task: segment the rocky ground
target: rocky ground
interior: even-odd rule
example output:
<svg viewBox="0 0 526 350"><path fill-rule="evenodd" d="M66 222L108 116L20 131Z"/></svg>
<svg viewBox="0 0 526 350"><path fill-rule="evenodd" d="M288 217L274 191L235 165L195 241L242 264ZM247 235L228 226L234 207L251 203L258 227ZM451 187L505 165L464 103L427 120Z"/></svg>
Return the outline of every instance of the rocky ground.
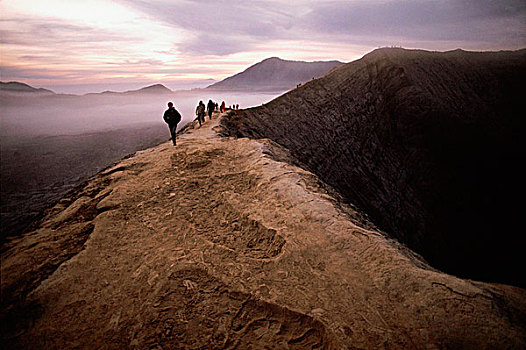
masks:
<svg viewBox="0 0 526 350"><path fill-rule="evenodd" d="M1 278L3 342L11 348L86 348L215 349L406 348L425 349L454 348L524 348L526 344L525 328L526 292L518 288L459 279L432 269L418 256L378 230L351 206L344 205L336 193L311 173L296 166L286 150L266 139L255 140L220 137L217 117L200 128L190 127L180 136L176 148L169 143L137 153L95 176L75 193L61 200L32 231L6 245L2 254Z"/></svg>

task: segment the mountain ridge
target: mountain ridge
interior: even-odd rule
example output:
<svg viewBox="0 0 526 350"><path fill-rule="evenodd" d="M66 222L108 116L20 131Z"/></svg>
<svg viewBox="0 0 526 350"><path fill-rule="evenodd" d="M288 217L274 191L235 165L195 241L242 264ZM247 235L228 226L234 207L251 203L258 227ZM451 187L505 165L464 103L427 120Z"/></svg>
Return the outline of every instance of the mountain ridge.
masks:
<svg viewBox="0 0 526 350"><path fill-rule="evenodd" d="M124 95L147 94L169 94L174 92L162 84L159 83L150 85L137 89L124 91L120 92L108 90L101 92L93 92L79 95L71 94L57 93L49 89L43 88L36 88L26 83L15 81L9 82L0 82L0 92L7 93L19 93L28 95L32 94L42 96L54 95L67 96L76 96L80 97L85 96L108 95Z"/></svg>
<svg viewBox="0 0 526 350"><path fill-rule="evenodd" d="M247 91L285 91L314 78L319 78L334 68L342 64L342 62L334 60L330 61L317 61L311 62L286 60L276 57L270 57L259 62L234 75L224 79L207 87L206 89L216 90Z"/></svg>
<svg viewBox="0 0 526 350"><path fill-rule="evenodd" d="M344 63L336 60L324 61L312 61L286 60L273 56L265 59L231 76L207 86L203 89L226 91L285 91L314 78L319 78L334 68ZM35 88L23 82L11 82L5 83L1 82L0 91L19 93L32 93L42 95L54 95L82 96L115 95L156 94L169 94L175 92L160 83L150 85L137 89L120 92L108 90L101 92L92 92L80 95L70 94L57 94L50 90L42 88Z"/></svg>
<svg viewBox="0 0 526 350"><path fill-rule="evenodd" d="M385 48L375 50L358 60L338 67L325 76L291 91L260 107L240 111L223 121L227 134L233 136L271 139L287 148L305 165L369 215L378 226L422 255L435 267L465 277L525 286L526 280L513 271L522 257L518 225L520 199L525 194L516 160L524 157L523 122L520 116L526 108L524 101L520 96L522 80L526 80L526 50L491 52L471 52L459 50L444 52ZM495 239L495 231L504 236Z"/></svg>
<svg viewBox="0 0 526 350"><path fill-rule="evenodd" d="M35 94L42 95L50 95L57 94L53 91L48 89L42 88L36 88L24 83L15 81L8 82L0 82L0 92L15 93Z"/></svg>
<svg viewBox="0 0 526 350"><path fill-rule="evenodd" d="M152 94L170 94L174 92L162 84L158 83L157 84L153 84L142 88L120 92L111 91L109 90L98 93L88 93L81 96L109 95L129 95Z"/></svg>

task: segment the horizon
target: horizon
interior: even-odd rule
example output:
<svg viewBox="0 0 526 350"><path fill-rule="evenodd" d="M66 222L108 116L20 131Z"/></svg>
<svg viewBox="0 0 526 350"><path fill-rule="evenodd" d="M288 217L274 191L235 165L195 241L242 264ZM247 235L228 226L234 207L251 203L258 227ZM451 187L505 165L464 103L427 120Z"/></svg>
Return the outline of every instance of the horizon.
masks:
<svg viewBox="0 0 526 350"><path fill-rule="evenodd" d="M171 88L167 84L160 82L151 82L146 85L140 83L134 84L124 84L124 88L111 90L111 86L123 86L123 84L116 83L104 86L107 87L97 91L89 90L90 85L85 86L81 85L75 85L73 86L81 92L64 92L53 89L53 86L34 86L22 81L4 81L0 80L1 83L21 83L33 88L41 88L49 90L57 94L67 94L81 96L92 94L98 94L110 92L115 93L119 93L132 92L159 85L164 87L175 93L179 92L200 91L222 80L207 79L203 84L196 83L189 86L179 85L175 88ZM338 60L316 61L284 60L279 57L274 56L268 57L247 67L241 71L233 74L234 75L224 78L226 79L242 73L249 68L264 61L275 58L286 61L293 62L325 62L336 61ZM526 47L513 50L490 50L486 51L466 50L460 48L443 51L434 51L437 52L449 52L459 50L470 52L487 52L510 51L515 51L526 50ZM420 49L409 49L402 47L389 47L394 48L408 50L422 50ZM355 61L347 62L338 61L343 64L354 62ZM364 56L376 50L375 48L373 50L364 54ZM363 56L356 59L356 60L360 60ZM58 86L59 90L62 86Z"/></svg>
<svg viewBox="0 0 526 350"><path fill-rule="evenodd" d="M34 86L22 81L4 81L0 80L0 83L7 84L22 84L32 88L39 89L44 89L49 90L56 94L62 94L82 96L92 94L100 94L109 92L114 93L118 93L133 92L147 88L157 86L161 86L167 88L173 92L183 92L203 89L201 88L176 89L171 89L163 83L158 82L156 83L154 82L147 85L143 85L135 84L139 87L130 89L128 87L124 90L113 90L107 89L99 91L90 91L78 93L69 93L59 92L48 86ZM209 83L213 85L213 82ZM120 85L119 83L114 85ZM125 85L129 87L129 84Z"/></svg>
<svg viewBox="0 0 526 350"><path fill-rule="evenodd" d="M101 0L69 1L52 0L34 3L30 0L0 1L1 65L2 81L18 81L37 88L46 88L58 93L86 94L107 91L123 92L161 83L171 90L186 90L205 87L240 72L254 64L271 57L300 61L353 61L380 47L399 47L437 51L447 51L459 48L469 51L517 50L526 47L526 4L520 0L509 0L501 4L488 0L431 1L403 0L351 1L273 0L242 3L232 0L217 2L209 0L198 1L124 0L105 1Z"/></svg>
<svg viewBox="0 0 526 350"><path fill-rule="evenodd" d="M13 80L7 81L0 80L1 83L7 84L14 83L23 84L33 88L43 88L59 94L69 94L82 96L88 94L97 94L109 92L114 92L118 93L127 92L131 92L159 85L169 89L173 92L185 92L204 89L223 80L219 80L207 79L209 80L204 80L200 83L191 84L190 86L178 85L177 88L173 88L162 82L154 82L146 83L149 85L139 84L126 84L124 89L116 90L107 89L96 91L87 90L79 93L73 93L55 91L52 86L34 86L23 81L17 81ZM320 62L338 62L344 64L345 62L335 60L317 61L286 60L275 56L268 57L245 68L242 71L234 73L230 76L225 78L226 79L242 73L251 67L268 60L273 59L277 59L282 61L315 63ZM123 84L109 84L108 86L119 86ZM80 88L87 88L90 86L82 86ZM129 87L133 85L133 89Z"/></svg>

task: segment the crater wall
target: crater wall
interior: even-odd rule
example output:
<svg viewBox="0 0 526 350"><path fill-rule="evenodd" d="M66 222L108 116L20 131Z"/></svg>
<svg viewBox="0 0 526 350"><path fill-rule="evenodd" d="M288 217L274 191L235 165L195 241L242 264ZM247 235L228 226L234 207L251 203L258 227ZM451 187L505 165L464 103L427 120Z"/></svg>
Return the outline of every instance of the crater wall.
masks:
<svg viewBox="0 0 526 350"><path fill-rule="evenodd" d="M524 196L524 182L520 167L524 158L523 115L526 108L522 94L526 73L526 51L479 53L458 50L443 53L400 49L379 49L354 62L341 66L323 77L294 90L260 107L239 111L221 121L226 134L241 137L269 138L288 148L299 161L335 188L349 201L363 209L380 228L421 254L435 267L462 277L525 286L525 279L514 272L522 253L520 242L521 201Z"/></svg>

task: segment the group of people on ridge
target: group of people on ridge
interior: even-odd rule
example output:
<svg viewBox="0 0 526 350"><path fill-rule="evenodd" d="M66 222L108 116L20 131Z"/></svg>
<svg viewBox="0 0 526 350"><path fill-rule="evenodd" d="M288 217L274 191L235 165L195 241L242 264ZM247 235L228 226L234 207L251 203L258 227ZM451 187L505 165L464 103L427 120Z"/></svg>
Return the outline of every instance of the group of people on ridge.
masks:
<svg viewBox="0 0 526 350"><path fill-rule="evenodd" d="M214 102L210 99L205 107L204 102L200 100L195 112L197 116L196 119L198 120L200 127L205 121L205 115L208 114L210 120L212 119L212 115L215 110L219 109L222 114L226 109L226 105L224 100L219 107L218 102ZM182 119L181 115L174 107L172 102L168 102L168 109L164 112L163 119L168 125L170 132L172 141L174 146L176 145L176 133L177 125Z"/></svg>
<svg viewBox="0 0 526 350"><path fill-rule="evenodd" d="M206 108L203 102L204 101L200 101L197 107L195 112L200 126L205 122L205 118L206 112L208 115L210 120L212 119L212 115L213 111L217 109L219 105L211 100L209 100L206 106ZM225 103L224 100L221 105L221 112L223 112Z"/></svg>

